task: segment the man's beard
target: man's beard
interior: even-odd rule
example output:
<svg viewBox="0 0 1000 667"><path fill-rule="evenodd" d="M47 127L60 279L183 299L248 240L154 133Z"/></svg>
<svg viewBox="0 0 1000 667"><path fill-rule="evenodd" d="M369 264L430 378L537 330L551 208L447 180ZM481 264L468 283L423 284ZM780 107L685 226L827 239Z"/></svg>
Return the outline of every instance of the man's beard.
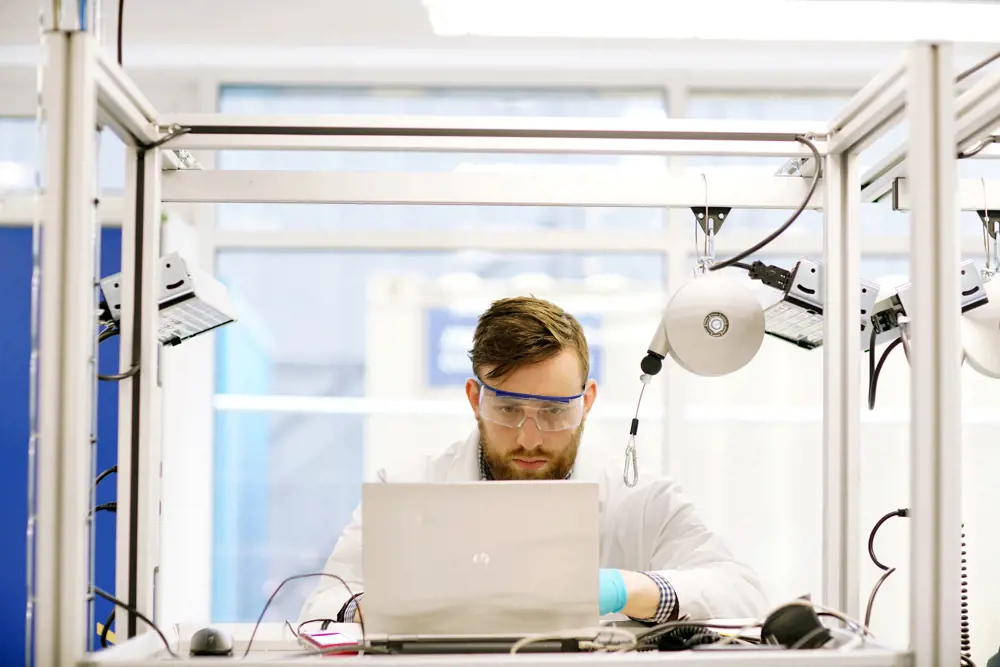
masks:
<svg viewBox="0 0 1000 667"><path fill-rule="evenodd" d="M547 450L544 446L528 451L520 447L507 454L501 454L490 444L485 426L479 418L480 448L490 473L495 480L554 480L565 479L572 469L575 462L584 427L584 422L572 433L570 441L561 451L554 453ZM539 470L522 469L514 461L515 457L531 459L546 458L546 464Z"/></svg>

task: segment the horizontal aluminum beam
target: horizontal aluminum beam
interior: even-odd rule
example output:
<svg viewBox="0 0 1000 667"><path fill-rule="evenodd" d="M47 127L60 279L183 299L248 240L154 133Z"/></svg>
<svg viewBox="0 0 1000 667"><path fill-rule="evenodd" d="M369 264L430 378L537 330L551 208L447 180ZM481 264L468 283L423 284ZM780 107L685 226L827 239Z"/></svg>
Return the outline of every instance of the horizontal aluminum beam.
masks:
<svg viewBox="0 0 1000 667"><path fill-rule="evenodd" d="M600 168L578 169L539 168L535 170L422 173L179 170L163 173L163 202L362 204L583 206L608 207L690 207L706 205L706 186L699 175L675 174L665 171ZM761 209L793 209L799 206L808 192L809 178L757 176L714 178L709 171L707 175L709 205ZM822 187L816 190L807 208L822 208Z"/></svg>
<svg viewBox="0 0 1000 667"><path fill-rule="evenodd" d="M632 231L556 230L508 231L494 227L476 231L458 231L449 229L377 230L344 229L332 224L329 229L297 229L292 226L273 229L222 229L209 232L204 241L218 250L268 250L289 252L312 251L366 251L370 252L459 251L473 249L491 252L667 253L671 255L696 255L692 230L673 226L666 230L639 232ZM760 256L819 257L823 251L821 236L790 231L774 240ZM740 226L739 212L734 212L731 219L716 238L716 256L722 258L738 253L755 244L765 236L767 230L749 230ZM863 236L860 243L863 254L872 256L905 258L909 252L909 241L907 236ZM966 254L982 252L982 238L977 236L963 239L962 252Z"/></svg>
<svg viewBox="0 0 1000 667"><path fill-rule="evenodd" d="M343 136L381 137L447 137L522 139L561 139L729 141L794 141L795 135L807 135L825 139L826 123L795 121L750 121L674 119L653 120L570 118L528 118L345 116L192 114L161 118L161 126L176 125L190 129L191 136L206 135Z"/></svg>
<svg viewBox="0 0 1000 667"><path fill-rule="evenodd" d="M997 132L997 127L1000 123L1000 70L985 73L984 77L957 98L955 104L955 140L956 152L968 150L986 137ZM862 176L862 201L867 202L879 201L893 192L893 184L895 180L906 176L907 147L905 142L893 150ZM969 159L994 159L1000 156L1000 148L991 145Z"/></svg>
<svg viewBox="0 0 1000 667"><path fill-rule="evenodd" d="M721 156L753 156L781 158L812 157L811 149L801 143L792 141L728 141L694 140L533 138L389 136L244 135L238 134L185 134L169 142L170 148L196 150L291 150L393 152L506 153L620 155L660 155L716 157ZM814 144L822 156L826 153L825 141L815 140Z"/></svg>
<svg viewBox="0 0 1000 667"><path fill-rule="evenodd" d="M1000 210L1000 181L985 179L960 179L956 193L957 202L959 211ZM894 210L903 211L910 211L912 204L912 195L910 189L910 181L906 178L900 178L893 183L892 192L892 203Z"/></svg>
<svg viewBox="0 0 1000 667"><path fill-rule="evenodd" d="M1000 70L990 69L983 74L982 78L957 98L955 109L956 119L955 123L956 143L959 150L967 150L985 137L995 132L1000 120Z"/></svg>
<svg viewBox="0 0 1000 667"><path fill-rule="evenodd" d="M861 178L861 202L868 203L880 201L892 192L892 185L894 180L903 176L905 172L906 147L902 144L891 151L863 174Z"/></svg>
<svg viewBox="0 0 1000 667"><path fill-rule="evenodd" d="M9 226L17 227L32 226L39 204L34 195L29 193L0 193L0 227ZM101 198L99 209L100 223L104 226L116 227L121 226L123 207L123 201L121 196L107 196Z"/></svg>
<svg viewBox="0 0 1000 667"><path fill-rule="evenodd" d="M906 58L901 56L882 71L854 96L830 124L828 150L833 153L840 153L849 150L861 150L872 143L895 123L902 119L906 96Z"/></svg>

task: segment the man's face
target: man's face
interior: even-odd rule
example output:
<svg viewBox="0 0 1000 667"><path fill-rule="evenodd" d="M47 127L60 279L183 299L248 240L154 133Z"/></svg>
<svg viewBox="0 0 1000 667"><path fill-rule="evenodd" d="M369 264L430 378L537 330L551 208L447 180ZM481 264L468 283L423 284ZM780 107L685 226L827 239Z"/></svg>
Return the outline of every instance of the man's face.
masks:
<svg viewBox="0 0 1000 667"><path fill-rule="evenodd" d="M494 478L500 480L564 479L574 465L587 414L596 397L596 383L588 380L584 392L584 419L578 427L556 431L542 431L530 413L519 428L501 425L482 418L479 409L479 385L471 378L466 384L466 393L477 419L484 458ZM562 397L580 394L584 384L583 371L577 355L571 351L564 351L550 359L516 369L503 378L488 381L485 377L491 368L481 368L481 373L487 384L501 391L540 396Z"/></svg>

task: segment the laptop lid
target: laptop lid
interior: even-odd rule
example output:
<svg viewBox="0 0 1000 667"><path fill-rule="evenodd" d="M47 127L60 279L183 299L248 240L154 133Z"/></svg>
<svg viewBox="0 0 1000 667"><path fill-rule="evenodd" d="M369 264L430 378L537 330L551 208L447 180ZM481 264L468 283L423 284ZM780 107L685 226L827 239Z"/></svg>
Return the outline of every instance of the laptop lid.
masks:
<svg viewBox="0 0 1000 667"><path fill-rule="evenodd" d="M370 483L363 486L362 503L364 595L363 612L367 636L414 637L515 637L534 633L594 627L599 621L598 587L599 547L598 484L562 480L441 483Z"/></svg>

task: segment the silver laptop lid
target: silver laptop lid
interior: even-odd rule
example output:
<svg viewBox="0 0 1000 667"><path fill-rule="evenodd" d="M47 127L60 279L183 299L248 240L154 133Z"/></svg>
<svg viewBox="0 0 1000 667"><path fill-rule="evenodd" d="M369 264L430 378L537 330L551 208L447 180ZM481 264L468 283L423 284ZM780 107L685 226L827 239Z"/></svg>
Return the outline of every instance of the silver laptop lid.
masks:
<svg viewBox="0 0 1000 667"><path fill-rule="evenodd" d="M599 545L598 488L596 483L565 481L472 482L432 484L404 483L371 483L363 485L362 502L364 595L363 612L367 636L507 637L595 626L599 619L598 589Z"/></svg>

